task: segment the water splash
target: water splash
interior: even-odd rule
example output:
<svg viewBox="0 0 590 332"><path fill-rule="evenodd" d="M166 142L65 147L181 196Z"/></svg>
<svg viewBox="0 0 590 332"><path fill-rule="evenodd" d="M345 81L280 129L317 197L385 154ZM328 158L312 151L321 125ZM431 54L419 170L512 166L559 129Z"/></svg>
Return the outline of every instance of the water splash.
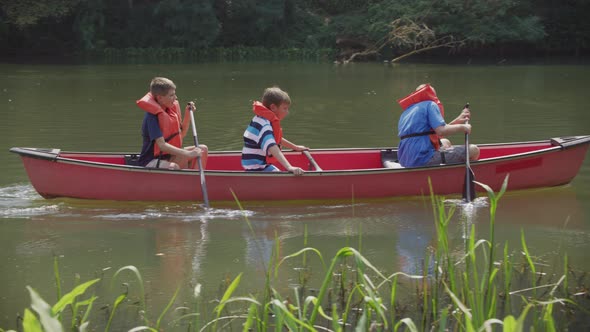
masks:
<svg viewBox="0 0 590 332"><path fill-rule="evenodd" d="M489 207L489 202L487 197L478 197L471 202L467 202L461 199L446 199L444 203L457 206L461 211L462 215L469 216L474 215L477 211L479 209L485 208Z"/></svg>
<svg viewBox="0 0 590 332"><path fill-rule="evenodd" d="M220 209L210 208L201 208L190 206L175 205L174 206L151 207L140 211L118 212L111 209L95 209L92 217L97 219L116 220L140 220L144 221L149 220L157 221L162 219L179 220L185 222L194 222L196 221L205 223L210 220L219 219L237 219L245 216L250 217L256 214L252 211L244 210Z"/></svg>
<svg viewBox="0 0 590 332"><path fill-rule="evenodd" d="M0 218L28 218L36 216L47 215L55 214L60 211L60 205L50 205L48 206L34 207L12 208L0 208Z"/></svg>
<svg viewBox="0 0 590 332"><path fill-rule="evenodd" d="M205 222L215 219L235 219L254 216L256 212L245 210L205 208L201 205L189 203L180 203L168 204L148 202L121 202L65 199L47 200L41 198L30 184L22 185L19 184L0 188L0 218L29 218L49 215L54 218L67 219L75 218L82 219L95 219L117 221L156 221L166 219L188 222L198 221Z"/></svg>
<svg viewBox="0 0 590 332"><path fill-rule="evenodd" d="M467 202L461 199L451 199L445 200L445 203L457 206L461 217L462 233L462 238L466 241L469 237L469 233L473 224L477 221L478 210L489 207L489 203L487 197L477 197L476 199L470 202Z"/></svg>
<svg viewBox="0 0 590 332"><path fill-rule="evenodd" d="M39 204L38 202L41 197L36 193L34 188L30 185L14 185L12 186L0 188L0 218L29 218L37 216L54 214L60 211L63 207L59 204Z"/></svg>
<svg viewBox="0 0 590 332"><path fill-rule="evenodd" d="M27 201L35 200L41 198L36 192L34 188L29 184L27 185L16 185L5 187L0 188L0 206L10 203Z"/></svg>

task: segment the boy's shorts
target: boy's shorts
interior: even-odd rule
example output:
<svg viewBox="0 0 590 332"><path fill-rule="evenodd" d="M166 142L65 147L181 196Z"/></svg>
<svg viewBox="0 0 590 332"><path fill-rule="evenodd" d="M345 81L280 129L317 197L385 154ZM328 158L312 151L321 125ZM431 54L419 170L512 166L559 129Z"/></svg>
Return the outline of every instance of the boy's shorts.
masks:
<svg viewBox="0 0 590 332"><path fill-rule="evenodd" d="M280 171L277 167L271 164L267 164L265 168L259 169L254 169L248 170L246 171L263 172L276 172Z"/></svg>
<svg viewBox="0 0 590 332"><path fill-rule="evenodd" d="M450 148L445 149L441 148L439 151L435 151L433 157L424 165L427 166L443 164L450 164L465 163L466 159L465 152L465 146L458 145L460 146L453 146Z"/></svg>
<svg viewBox="0 0 590 332"><path fill-rule="evenodd" d="M156 159L152 159L145 167L152 168L169 168L171 163L171 162L167 160L158 160L157 157ZM159 161L159 165L158 166L158 161Z"/></svg>

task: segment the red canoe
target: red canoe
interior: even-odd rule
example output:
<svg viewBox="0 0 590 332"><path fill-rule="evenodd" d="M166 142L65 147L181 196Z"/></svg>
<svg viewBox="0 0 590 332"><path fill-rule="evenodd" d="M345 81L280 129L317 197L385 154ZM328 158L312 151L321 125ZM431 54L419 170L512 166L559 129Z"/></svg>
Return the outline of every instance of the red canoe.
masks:
<svg viewBox="0 0 590 332"><path fill-rule="evenodd" d="M214 201L233 201L232 190L241 201L292 200L344 200L429 194L429 177L436 195L458 194L462 192L465 174L465 165L461 164L411 168L385 168L383 164L396 165L385 161L395 159L396 149L362 148L345 149L320 149L312 151L313 158L307 157L299 152L285 152L291 164L309 170L302 176L295 176L287 172L245 172L241 169L240 152L210 152L205 173L209 200ZM64 197L110 200L167 201L202 201L199 172L194 170L163 170L124 165L129 154L113 153L63 152L57 149L13 148L9 150L20 155L30 180L37 192L45 198ZM471 166L477 180L498 191L506 175L510 174L508 190L555 186L569 183L577 174L583 162L590 143L590 136L569 136L539 141L479 145L481 152L479 161L472 162ZM321 170L315 170L311 163L312 159L316 161Z"/></svg>

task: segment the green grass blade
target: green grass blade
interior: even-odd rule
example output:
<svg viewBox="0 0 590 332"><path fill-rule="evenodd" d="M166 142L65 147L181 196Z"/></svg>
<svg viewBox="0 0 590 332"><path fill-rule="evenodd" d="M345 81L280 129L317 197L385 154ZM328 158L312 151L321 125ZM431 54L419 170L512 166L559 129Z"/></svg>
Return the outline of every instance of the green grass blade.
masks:
<svg viewBox="0 0 590 332"><path fill-rule="evenodd" d="M312 252L316 254L319 258L322 264L322 268L326 269L325 263L322 256L320 251L314 248L308 247L300 250L295 253L285 256L279 263L276 267L275 274L278 273L278 267L284 262L289 259L297 257L301 255L305 256L306 257L307 252L311 251Z"/></svg>
<svg viewBox="0 0 590 332"><path fill-rule="evenodd" d="M273 311L276 315L281 317L281 323L284 323L288 327L290 331L299 331L298 326L302 327L310 331L315 331L315 329L309 324L301 320L294 316L290 310L286 307L284 303L277 299L273 299L271 303L274 309ZM277 325L277 328L279 331L282 325Z"/></svg>
<svg viewBox="0 0 590 332"><path fill-rule="evenodd" d="M57 315L61 313L67 306L72 304L78 296L84 294L89 287L101 280L99 279L94 279L79 285L70 292L66 294L53 306L52 311L52 315Z"/></svg>
<svg viewBox="0 0 590 332"><path fill-rule="evenodd" d="M242 330L243 332L247 332L251 330L255 321L256 320L257 320L256 314L257 312L257 308L256 304L252 303L249 308L247 317L246 321L243 326Z"/></svg>
<svg viewBox="0 0 590 332"><path fill-rule="evenodd" d="M41 298L41 297L34 289L27 285L27 288L29 292L31 297L31 307L39 316L41 324L45 332L59 332L63 331L63 329L60 322L53 316L51 306Z"/></svg>
<svg viewBox="0 0 590 332"><path fill-rule="evenodd" d="M342 327L339 323L339 319L337 306L336 303L333 303L332 306L332 327L333 331L338 332L342 331Z"/></svg>
<svg viewBox="0 0 590 332"><path fill-rule="evenodd" d="M523 250L524 251L526 260L533 275L532 282L533 280L533 286L536 286L536 268L528 249L525 238L524 231L525 230L521 229L521 242Z"/></svg>
<svg viewBox="0 0 590 332"><path fill-rule="evenodd" d="M138 326L140 327L136 327L129 330L128 332L135 332L144 331L159 332L159 331L153 328L146 326Z"/></svg>
<svg viewBox="0 0 590 332"><path fill-rule="evenodd" d="M80 325L78 329L78 332L84 332L88 331L89 323L90 322L84 322L81 324Z"/></svg>
<svg viewBox="0 0 590 332"><path fill-rule="evenodd" d="M132 272L136 278L137 279L140 290L140 302L143 309L146 310L145 303L145 295L143 279L139 271L136 267L132 265L128 265L121 268L117 270L113 276L113 278L111 284L111 288L117 277L122 272L127 270Z"/></svg>
<svg viewBox="0 0 590 332"><path fill-rule="evenodd" d="M164 316L171 307L173 304L178 294L180 289L180 285L179 285L176 290L172 297L158 318L156 324L156 330L160 330L160 327L161 321Z"/></svg>
<svg viewBox="0 0 590 332"><path fill-rule="evenodd" d="M355 332L363 332L367 331L367 320L368 322L367 316L367 312L368 311L364 310L360 318L357 323L357 324L355 328Z"/></svg>
<svg viewBox="0 0 590 332"><path fill-rule="evenodd" d="M552 314L553 309L553 305L552 303L547 305L544 309L543 321L545 326L544 327L546 332L556 332L555 322L554 321Z"/></svg>
<svg viewBox="0 0 590 332"><path fill-rule="evenodd" d="M216 321L218 321L225 306L228 301L231 297L234 291L235 291L239 284L241 279L242 273L240 273L231 283L226 290L220 301L220 303L214 308L214 312L217 314ZM217 324L216 322L212 330L217 331Z"/></svg>
<svg viewBox="0 0 590 332"><path fill-rule="evenodd" d="M27 332L43 332L40 321L38 319L29 309L25 309L24 318L22 323L23 325L23 330Z"/></svg>
<svg viewBox="0 0 590 332"><path fill-rule="evenodd" d="M397 323L394 330L397 331L402 324L406 326L410 332L418 332L418 330L415 324L411 318L403 318Z"/></svg>
<svg viewBox="0 0 590 332"><path fill-rule="evenodd" d="M511 315L505 317L503 323L503 332L517 332L516 327L517 329L517 323L515 318Z"/></svg>
<svg viewBox="0 0 590 332"><path fill-rule="evenodd" d="M92 296L91 298L85 301L80 302L79 304L82 305L87 306L87 307L83 316L81 320L81 323L85 323L88 319L89 316L92 311L93 306L94 302L98 297L96 296Z"/></svg>
<svg viewBox="0 0 590 332"><path fill-rule="evenodd" d="M56 287L57 294L57 298L58 300L62 298L61 287L61 280L59 271L58 258L57 256L54 256L54 262L53 266L54 270L54 275Z"/></svg>
<svg viewBox="0 0 590 332"><path fill-rule="evenodd" d="M118 296L113 305L113 307L109 316L106 327L105 328L105 332L108 332L114 316L116 311L117 311L118 306L125 300L127 296L127 292L124 293Z"/></svg>
<svg viewBox="0 0 590 332"><path fill-rule="evenodd" d="M240 273L231 283L226 290L220 301L219 305L215 308L215 312L220 313L223 309L225 305L232 295L233 293L237 288L239 284L241 279L242 273Z"/></svg>

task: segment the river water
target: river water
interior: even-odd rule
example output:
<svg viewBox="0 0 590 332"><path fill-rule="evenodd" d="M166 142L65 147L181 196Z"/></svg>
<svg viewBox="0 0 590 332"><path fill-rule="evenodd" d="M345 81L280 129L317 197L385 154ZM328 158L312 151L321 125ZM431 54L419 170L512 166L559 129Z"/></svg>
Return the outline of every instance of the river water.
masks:
<svg viewBox="0 0 590 332"><path fill-rule="evenodd" d="M0 130L6 134L0 144L1 167L0 182L0 328L15 328L16 315L31 303L25 287L30 284L50 303L56 302L53 262L57 256L64 291L72 288L78 275L82 281L105 275L109 281L116 269L134 264L144 276L149 309L158 314L180 284L182 300L188 297L196 283L202 284L203 298L217 298L221 284L244 272L237 295L259 292L264 282L264 270L273 249L279 249L282 258L308 245L319 249L327 261L343 246L356 246L376 266L388 272L403 271L414 272L427 247L436 241L430 200L420 197L354 202L293 202L244 204L244 212L232 204L207 211L195 203L102 202L67 199L46 200L38 196L28 181L19 157L7 151L14 146L59 148L74 151L138 151L141 142L140 127L143 115L133 102L144 95L153 76L167 76L175 81L181 105L193 99L198 107L197 120L199 140L213 150L241 150L242 134L251 117L251 105L267 86L277 85L289 92L293 101L289 117L283 121L285 138L312 148L394 146L399 143L395 133L400 110L395 101L413 90L419 83L431 82L436 88L449 120L458 114L465 102L471 103L473 130L470 143L484 143L535 140L556 136L589 134L590 112L584 107L590 82L590 67L573 65L514 66L353 64L349 65L286 63L214 63L186 65L106 65L102 66L0 65ZM590 157L586 159L578 175L569 186L506 193L498 205L496 243L508 243L514 252L520 252L520 231L524 230L529 250L548 273L563 271L554 258L567 254L573 269L590 271L586 254L590 248ZM466 215L460 206L452 219L451 236L458 251L468 225L476 225L476 238L488 236L489 213L485 197L480 199ZM294 279L290 266L284 266L278 290L287 292ZM460 135L450 139L459 144L464 140ZM105 304L114 300L103 293Z"/></svg>

